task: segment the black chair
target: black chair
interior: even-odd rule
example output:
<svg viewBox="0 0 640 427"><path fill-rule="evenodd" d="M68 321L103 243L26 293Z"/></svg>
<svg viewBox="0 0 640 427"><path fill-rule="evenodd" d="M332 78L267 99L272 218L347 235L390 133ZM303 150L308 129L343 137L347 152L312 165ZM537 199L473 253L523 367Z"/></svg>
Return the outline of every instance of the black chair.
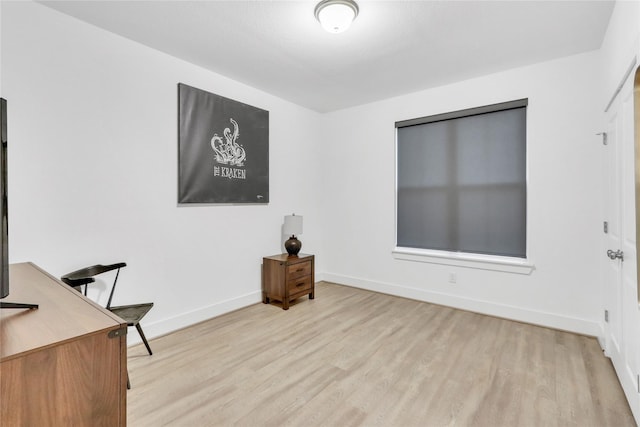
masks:
<svg viewBox="0 0 640 427"><path fill-rule="evenodd" d="M81 292L81 287L84 286L84 295L86 296L87 285L91 283L95 282L94 276L117 269L116 275L111 290L106 309L112 312L125 321L129 327L135 326L149 354L153 354L148 342L139 323L152 307L155 303L147 303L112 307L111 304L121 267L126 267L126 263L117 263L109 265L96 265L84 268L67 274L61 278L63 282ZM131 387L128 380L128 388Z"/></svg>
<svg viewBox="0 0 640 427"><path fill-rule="evenodd" d="M84 293L86 296L86 289L88 284L95 282L94 276L117 269L117 271L106 307L106 309L112 312L127 322L128 327L135 326L147 349L149 356L153 354L148 342L139 323L152 307L155 303L149 303L121 306L111 306L112 301L119 274L121 268L126 266L126 263L118 263L109 265L95 265L72 272L62 277L63 282L77 289L84 286Z"/></svg>

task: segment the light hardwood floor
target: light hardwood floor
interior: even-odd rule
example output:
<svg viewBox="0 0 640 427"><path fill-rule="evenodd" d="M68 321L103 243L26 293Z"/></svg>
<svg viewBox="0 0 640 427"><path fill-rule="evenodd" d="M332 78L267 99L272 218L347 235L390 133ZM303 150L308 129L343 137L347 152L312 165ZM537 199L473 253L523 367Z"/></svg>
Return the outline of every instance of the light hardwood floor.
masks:
<svg viewBox="0 0 640 427"><path fill-rule="evenodd" d="M130 426L384 426L631 426L635 424L611 365L594 338L549 329L323 282L316 285L316 300L298 299L287 312L274 305L257 304L151 341L154 356L147 356L143 345L129 349L128 365L133 387L128 393L128 422Z"/></svg>

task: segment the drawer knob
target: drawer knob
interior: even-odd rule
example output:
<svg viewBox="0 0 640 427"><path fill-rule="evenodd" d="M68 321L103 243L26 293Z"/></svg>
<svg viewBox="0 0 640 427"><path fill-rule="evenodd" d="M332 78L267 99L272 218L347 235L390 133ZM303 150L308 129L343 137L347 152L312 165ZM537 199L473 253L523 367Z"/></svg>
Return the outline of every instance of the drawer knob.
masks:
<svg viewBox="0 0 640 427"><path fill-rule="evenodd" d="M299 282L301 283L297 283L296 286L299 287L304 285L306 283L302 282Z"/></svg>

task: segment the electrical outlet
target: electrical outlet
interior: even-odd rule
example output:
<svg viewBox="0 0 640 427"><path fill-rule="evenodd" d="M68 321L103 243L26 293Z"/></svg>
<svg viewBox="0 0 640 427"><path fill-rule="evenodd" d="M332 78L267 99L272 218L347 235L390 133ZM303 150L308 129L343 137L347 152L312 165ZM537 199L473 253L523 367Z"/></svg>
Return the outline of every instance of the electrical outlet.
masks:
<svg viewBox="0 0 640 427"><path fill-rule="evenodd" d="M457 284L457 276L455 272L450 272L449 275L449 283L455 284L456 282Z"/></svg>

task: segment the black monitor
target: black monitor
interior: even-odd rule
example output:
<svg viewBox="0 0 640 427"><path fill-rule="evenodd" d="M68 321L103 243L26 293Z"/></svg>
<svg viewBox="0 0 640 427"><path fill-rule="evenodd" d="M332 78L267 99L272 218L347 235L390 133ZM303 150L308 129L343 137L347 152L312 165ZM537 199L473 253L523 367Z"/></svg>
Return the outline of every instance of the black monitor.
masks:
<svg viewBox="0 0 640 427"><path fill-rule="evenodd" d="M8 248L8 207L7 156L7 102L4 98L0 98L0 119L1 139L0 162L0 199L1 229L1 233L0 237L1 241L0 266L1 270L0 275L0 300L9 295L10 287ZM0 302L0 308L25 309L34 309L39 307L35 304L30 304L6 302Z"/></svg>
<svg viewBox="0 0 640 427"><path fill-rule="evenodd" d="M1 270L0 279L0 298L5 298L9 293L9 279L8 256L8 217L7 194L7 104L6 99L0 98L0 120L1 136L0 169L0 206L1 224L0 237L1 241L0 254L0 266Z"/></svg>

